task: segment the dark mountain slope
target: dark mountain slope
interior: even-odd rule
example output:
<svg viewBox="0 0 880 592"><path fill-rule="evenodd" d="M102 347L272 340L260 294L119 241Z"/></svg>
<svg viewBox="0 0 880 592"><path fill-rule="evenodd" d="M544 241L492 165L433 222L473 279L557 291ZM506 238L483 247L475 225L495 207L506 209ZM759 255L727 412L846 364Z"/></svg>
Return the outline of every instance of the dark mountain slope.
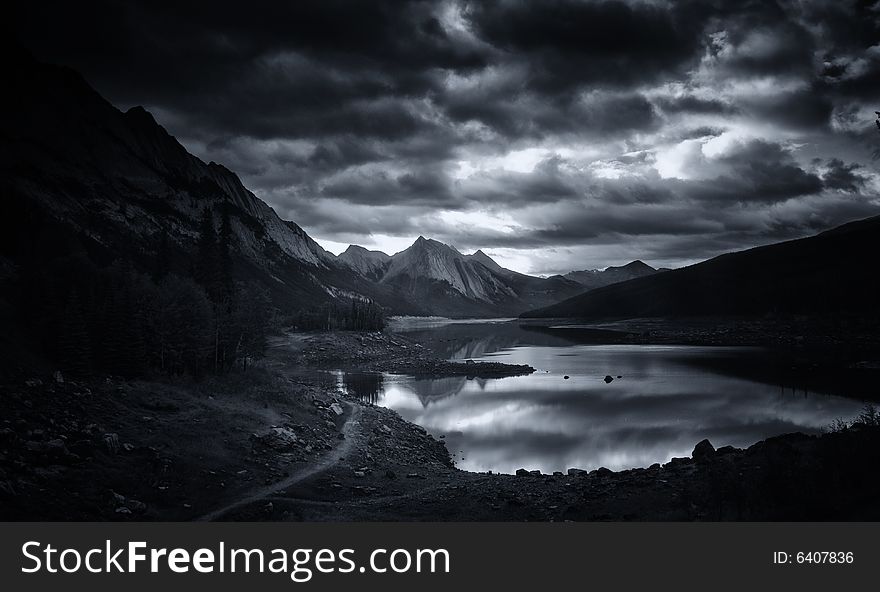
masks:
<svg viewBox="0 0 880 592"><path fill-rule="evenodd" d="M231 247L236 277L267 288L277 308L287 311L341 299L371 299L404 312L419 312L391 289L374 284L339 263L294 223L281 220L271 207L247 190L235 174L217 163L205 163L189 152L140 106L122 113L97 93L77 73L67 68L39 63L19 48L4 47L1 58L7 88L0 96L0 178L6 249L1 255L17 262L35 249L34 239L50 227L77 243L100 264L119 259L147 271L154 267L162 237L167 237L172 264L183 270L191 266L201 215L207 208L219 228L221 213L229 217L232 234Z"/></svg>
<svg viewBox="0 0 880 592"><path fill-rule="evenodd" d="M640 278L597 289L548 307L524 313L526 318L573 317L589 319L639 317L792 314L831 315L843 314L876 315L880 282L875 259L880 249L880 216L850 223L815 236L728 254L685 268Z"/></svg>

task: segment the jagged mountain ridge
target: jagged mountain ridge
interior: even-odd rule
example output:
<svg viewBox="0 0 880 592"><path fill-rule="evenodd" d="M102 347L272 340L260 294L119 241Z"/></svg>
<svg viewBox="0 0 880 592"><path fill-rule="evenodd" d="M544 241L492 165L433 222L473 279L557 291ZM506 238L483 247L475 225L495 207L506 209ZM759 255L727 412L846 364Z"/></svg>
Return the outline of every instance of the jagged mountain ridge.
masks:
<svg viewBox="0 0 880 592"><path fill-rule="evenodd" d="M38 63L21 54L9 71L16 91L4 97L7 116L2 117L2 131L7 140L0 149L5 169L17 168L18 175L9 178L36 189L34 177L24 179L22 173L38 172L45 185L61 177L75 178L88 174L88 191L72 192L60 199L55 191L31 191L31 195L57 214L67 216L72 223L85 225L77 214L83 209L106 213L116 201L132 211L123 214L136 233L149 233L162 225L145 202L152 201L159 208L171 207L179 216L196 219L206 203L226 202L240 211L233 229L249 256L263 248L259 234L272 241L286 254L300 261L325 267L333 258L295 225L281 220L269 206L244 187L237 175L217 163L205 163L191 154L142 107L134 107L123 113L98 94L75 72L66 68ZM244 216L249 216L263 228L258 234L248 227Z"/></svg>
<svg viewBox="0 0 880 592"><path fill-rule="evenodd" d="M503 268L481 250L466 256L455 248L438 241L420 236L410 247L392 256L376 251L368 251L362 247L350 246L338 259L363 275L417 303L430 314L459 317L479 315L518 314L540 302L551 303L581 292L583 288L577 283L558 276L547 278L534 277Z"/></svg>
<svg viewBox="0 0 880 592"><path fill-rule="evenodd" d="M424 279L446 282L456 291L471 299L486 303L494 303L516 298L516 294L513 289L505 284L500 276L481 263L463 255L454 248L437 241L420 236L410 247L392 257L390 266L382 277L380 282L400 285L414 282Z"/></svg>
<svg viewBox="0 0 880 592"><path fill-rule="evenodd" d="M337 261L348 267L367 278L377 282L386 272L391 260L391 256L381 251L372 251L357 245L350 245L347 249L337 257Z"/></svg>
<svg viewBox="0 0 880 592"><path fill-rule="evenodd" d="M282 220L270 206L244 187L237 175L216 162L206 163L190 153L141 106L122 112L89 86L79 74L69 68L41 63L19 48L6 48L1 57L8 88L0 97L0 182L5 195L3 204L9 225L18 217L19 221L9 229L23 236L57 224L105 253L104 259L123 258L147 269L156 256L159 237L165 232L179 254L191 251L198 234L198 222L205 208L213 210L218 224L221 210L227 212L235 239L234 254L239 278L265 285L281 308L291 309L341 298L372 299L401 313L418 314L420 309L338 262L294 222Z"/></svg>

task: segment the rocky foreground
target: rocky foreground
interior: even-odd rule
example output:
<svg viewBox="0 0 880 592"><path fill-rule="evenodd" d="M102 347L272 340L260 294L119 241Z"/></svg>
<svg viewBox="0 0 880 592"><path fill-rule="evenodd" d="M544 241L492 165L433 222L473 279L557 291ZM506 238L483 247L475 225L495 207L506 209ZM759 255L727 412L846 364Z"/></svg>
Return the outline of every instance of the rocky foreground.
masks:
<svg viewBox="0 0 880 592"><path fill-rule="evenodd" d="M374 442L373 460L359 470L354 480L344 466L328 471L308 484L271 498L271 512L258 503L227 517L237 519L344 520L557 521L649 521L878 520L880 512L876 502L880 488L876 467L880 457L880 428L864 427L818 437L795 434L772 438L743 450L730 448L714 450L708 442L699 443L692 457L674 459L666 464L618 472L600 468L589 472L571 468L567 474L544 475L523 470L517 475L498 475L459 471L439 463L410 472L399 471L393 461L388 463L382 452L394 438Z"/></svg>
<svg viewBox="0 0 880 592"><path fill-rule="evenodd" d="M411 341L394 336L371 334L289 336L275 343L266 361L249 373L204 381L124 381L114 378L81 382L57 376L5 376L1 385L3 412L0 422L0 520L502 520L880 520L880 475L880 428L866 420L820 436L793 434L772 438L742 450L726 447L716 450L707 440L696 445L691 457L673 459L666 464L624 471L570 469L564 474L545 475L523 469L512 476L456 470L443 443L390 410L351 399L312 381L307 368L352 365L361 369L438 372L518 372L522 369L438 362Z"/></svg>

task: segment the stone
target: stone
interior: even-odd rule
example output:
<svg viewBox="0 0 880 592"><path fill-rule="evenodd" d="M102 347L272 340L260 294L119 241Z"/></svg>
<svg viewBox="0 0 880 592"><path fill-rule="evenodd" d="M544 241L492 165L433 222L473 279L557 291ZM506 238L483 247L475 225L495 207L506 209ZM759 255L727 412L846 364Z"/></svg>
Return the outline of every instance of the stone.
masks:
<svg viewBox="0 0 880 592"><path fill-rule="evenodd" d="M15 497L17 494L11 482L9 481L0 481L0 494L7 497Z"/></svg>
<svg viewBox="0 0 880 592"><path fill-rule="evenodd" d="M670 461L662 466L667 467L672 467L679 466L688 465L692 463L692 459L687 457L674 457L670 459Z"/></svg>
<svg viewBox="0 0 880 592"><path fill-rule="evenodd" d="M112 454L116 454L119 450L120 446L118 434L114 433L106 433L103 437L103 441L108 452Z"/></svg>
<svg viewBox="0 0 880 592"><path fill-rule="evenodd" d="M64 378L60 370L56 370L53 374L53 378L55 382L59 384L63 384L64 382Z"/></svg>
<svg viewBox="0 0 880 592"><path fill-rule="evenodd" d="M360 478L364 478L366 475L364 471L354 471L354 476Z"/></svg>
<svg viewBox="0 0 880 592"><path fill-rule="evenodd" d="M88 440L82 439L74 441L69 447L69 450L73 453L84 457L88 456L92 454L94 450L94 446L92 442Z"/></svg>
<svg viewBox="0 0 880 592"><path fill-rule="evenodd" d="M390 435L392 433L392 429L388 426L385 424L380 425L380 430L385 433Z"/></svg>
<svg viewBox="0 0 880 592"><path fill-rule="evenodd" d="M714 447L708 439L704 439L695 446L691 456L697 462L709 460L714 457L716 452Z"/></svg>
<svg viewBox="0 0 880 592"><path fill-rule="evenodd" d="M42 453L44 450L44 444L40 442L32 440L28 440L30 441L25 442L24 447L26 451L34 453Z"/></svg>
<svg viewBox="0 0 880 592"><path fill-rule="evenodd" d="M559 471L554 471L553 474L553 476L562 476L564 475L563 472Z"/></svg>
<svg viewBox="0 0 880 592"><path fill-rule="evenodd" d="M587 473L587 471L583 469L575 468L570 468L566 471L569 476L575 476L585 474Z"/></svg>
<svg viewBox="0 0 880 592"><path fill-rule="evenodd" d="M335 402L330 405L330 410L338 416L342 415L344 413L343 409L340 404Z"/></svg>
<svg viewBox="0 0 880 592"><path fill-rule="evenodd" d="M611 375L607 375L604 377L604 381L607 385L607 383L611 383L614 379Z"/></svg>
<svg viewBox="0 0 880 592"><path fill-rule="evenodd" d="M253 434L252 438L269 447L278 450L286 450L290 448L300 440L290 428L282 426L274 426L266 433L261 435Z"/></svg>
<svg viewBox="0 0 880 592"><path fill-rule="evenodd" d="M564 380L568 380L570 379L569 375L564 375L563 378Z"/></svg>
<svg viewBox="0 0 880 592"><path fill-rule="evenodd" d="M612 474L613 472L609 469L605 467L599 467L599 468L595 470L595 474L599 476L608 476Z"/></svg>
<svg viewBox="0 0 880 592"><path fill-rule="evenodd" d="M64 441L60 439L54 439L47 442L45 446L45 449L48 454L55 457L63 457L69 455L66 445Z"/></svg>
<svg viewBox="0 0 880 592"><path fill-rule="evenodd" d="M396 475L394 471L390 470L386 470L385 473L385 477L389 479L395 479L396 477Z"/></svg>
<svg viewBox="0 0 880 592"><path fill-rule="evenodd" d="M146 512L147 508L146 504L137 500L131 499L126 502L126 506L133 512L139 514Z"/></svg>
<svg viewBox="0 0 880 592"><path fill-rule="evenodd" d="M536 469L537 470L533 470L529 471L529 475L535 476L539 476L542 475L541 471Z"/></svg>
<svg viewBox="0 0 880 592"><path fill-rule="evenodd" d="M467 359L465 362L466 365L471 366L475 365L475 364L474 360L470 359Z"/></svg>
<svg viewBox="0 0 880 592"><path fill-rule="evenodd" d="M529 471L527 469L522 468L518 470L514 473L518 476L527 476L529 475Z"/></svg>
<svg viewBox="0 0 880 592"><path fill-rule="evenodd" d="M132 514L131 510L127 507L123 506L116 508L115 513L120 514L126 515L130 515Z"/></svg>

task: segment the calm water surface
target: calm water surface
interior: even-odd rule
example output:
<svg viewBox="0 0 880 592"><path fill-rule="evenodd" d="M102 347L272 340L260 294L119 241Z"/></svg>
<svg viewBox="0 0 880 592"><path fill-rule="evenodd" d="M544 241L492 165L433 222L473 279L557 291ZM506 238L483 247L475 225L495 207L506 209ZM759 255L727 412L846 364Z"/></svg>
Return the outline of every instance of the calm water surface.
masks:
<svg viewBox="0 0 880 592"><path fill-rule="evenodd" d="M531 365L539 370L532 375L497 379L465 378L417 379L406 376L336 372L329 377L342 389L394 410L445 440L459 467L469 470L511 473L521 467L549 472L575 467L593 469L602 466L615 470L646 466L678 456L689 456L695 443L706 437L717 447L727 445L745 447L767 437L793 431L820 432L836 418L853 419L863 406L859 400L798 390L774 381L771 375L742 377L730 368L751 368L767 354L759 348L583 344L574 336L543 333L511 323L482 322L461 324L407 324L394 328L428 344L437 354L452 359L469 359ZM603 379L607 374L615 378L609 385Z"/></svg>

